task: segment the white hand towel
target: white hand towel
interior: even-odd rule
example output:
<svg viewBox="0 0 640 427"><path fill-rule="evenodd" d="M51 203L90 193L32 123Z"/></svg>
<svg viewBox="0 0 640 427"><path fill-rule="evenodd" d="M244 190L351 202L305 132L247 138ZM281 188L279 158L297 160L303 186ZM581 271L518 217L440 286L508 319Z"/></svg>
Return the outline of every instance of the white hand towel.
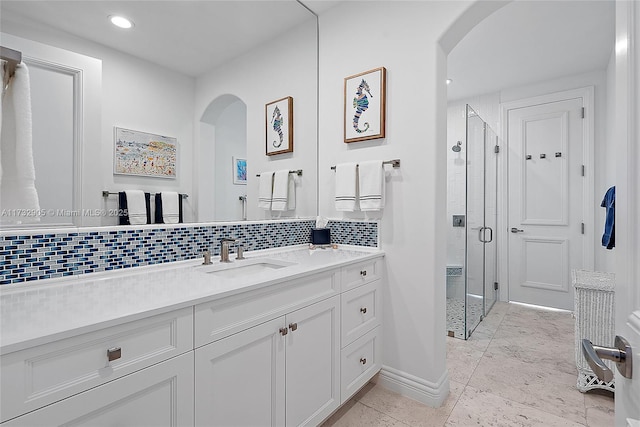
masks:
<svg viewBox="0 0 640 427"><path fill-rule="evenodd" d="M336 165L335 182L335 207L337 211L347 211L351 212L356 210L356 175L357 163L344 163Z"/></svg>
<svg viewBox="0 0 640 427"><path fill-rule="evenodd" d="M176 192L161 192L162 210L163 223L168 224L174 224L179 223L179 199L181 196Z"/></svg>
<svg viewBox="0 0 640 427"><path fill-rule="evenodd" d="M384 171L382 161L372 161L360 162L359 167L359 199L361 211L378 211L384 209L385 199Z"/></svg>
<svg viewBox="0 0 640 427"><path fill-rule="evenodd" d="M261 172L259 180L258 205L259 208L267 210L271 210L272 198L273 183L273 179L274 171L268 172Z"/></svg>
<svg viewBox="0 0 640 427"><path fill-rule="evenodd" d="M283 211L295 209L295 183L292 174L290 174L288 169L284 170L275 171L274 178L272 204L271 210L275 211Z"/></svg>
<svg viewBox="0 0 640 427"><path fill-rule="evenodd" d="M29 73L25 64L18 64L14 74L2 99L0 130L0 204L3 209L24 209L32 211L38 211L40 207L39 200L35 184L35 170L33 157L32 136L32 120ZM25 223L30 222L39 222L40 218L36 216L24 216L19 218L11 217L2 217L2 221Z"/></svg>
<svg viewBox="0 0 640 427"><path fill-rule="evenodd" d="M126 190L125 192L127 200L127 212L129 219L130 225L138 225L147 223L147 210L146 206L145 193L140 190Z"/></svg>

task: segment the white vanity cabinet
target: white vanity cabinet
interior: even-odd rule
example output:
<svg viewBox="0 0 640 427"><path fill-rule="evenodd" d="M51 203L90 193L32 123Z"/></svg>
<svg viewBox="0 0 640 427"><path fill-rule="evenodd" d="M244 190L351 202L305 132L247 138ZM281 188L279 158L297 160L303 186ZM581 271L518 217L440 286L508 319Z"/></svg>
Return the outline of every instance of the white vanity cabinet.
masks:
<svg viewBox="0 0 640 427"><path fill-rule="evenodd" d="M382 303L381 290L382 286L381 259L375 259L348 267L342 268L343 286L347 290L341 294L341 404L344 403L372 378L382 368L381 355L382 351L381 336L381 319Z"/></svg>
<svg viewBox="0 0 640 427"><path fill-rule="evenodd" d="M284 426L317 425L340 405L339 370L339 297L335 296L308 306L196 349L196 388L195 418L197 426L228 426L233 425L256 426Z"/></svg>
<svg viewBox="0 0 640 427"><path fill-rule="evenodd" d="M104 320L97 324L93 315L82 327L76 322L65 323L56 341L50 335L3 345L0 360L0 423L4 426L57 426L61 425L130 426L308 426L319 425L381 369L381 322L382 254L373 256L335 252L305 253L310 266L262 282L244 283L228 294L205 293L184 301L171 310L165 301L146 317L139 311L127 314L131 320L122 324L123 318ZM185 269L181 274L191 274L199 290L211 285L207 277ZM357 264L341 256L362 257ZM147 284L142 277L138 283L142 288ZM39 327L34 321L29 330ZM64 309L72 313L72 305Z"/></svg>

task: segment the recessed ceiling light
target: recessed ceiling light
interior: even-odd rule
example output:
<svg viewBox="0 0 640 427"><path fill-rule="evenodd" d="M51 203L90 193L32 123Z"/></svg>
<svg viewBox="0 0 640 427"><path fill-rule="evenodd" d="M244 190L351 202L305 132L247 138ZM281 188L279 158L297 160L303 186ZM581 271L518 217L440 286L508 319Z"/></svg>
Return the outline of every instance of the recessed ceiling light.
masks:
<svg viewBox="0 0 640 427"><path fill-rule="evenodd" d="M112 23L113 24L119 28L128 29L133 27L133 22L126 18L121 16L115 15L113 15L109 17L109 18Z"/></svg>
<svg viewBox="0 0 640 427"><path fill-rule="evenodd" d="M451 84L453 81L452 79L447 79L446 82L447 85Z"/></svg>

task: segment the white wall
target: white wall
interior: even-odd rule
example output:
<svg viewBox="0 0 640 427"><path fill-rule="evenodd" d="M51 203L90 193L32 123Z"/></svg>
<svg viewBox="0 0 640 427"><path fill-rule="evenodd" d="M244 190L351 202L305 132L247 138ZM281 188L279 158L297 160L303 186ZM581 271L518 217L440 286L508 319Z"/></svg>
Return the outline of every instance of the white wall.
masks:
<svg viewBox="0 0 640 427"><path fill-rule="evenodd" d="M257 209L258 180L257 173L282 169L303 169L303 177L297 178L296 189L297 197L296 210L283 214L282 217L307 217L316 215L317 172L316 157L317 104L316 100L317 56L315 47L317 43L315 18L294 29L278 40L272 40L198 78L196 88L194 122L199 123L211 102L221 96L231 94L239 98L246 104L248 181L246 192L248 196L248 219L268 219L278 215ZM292 153L270 156L265 155L265 104L287 96L293 97L294 149ZM204 142L201 137L196 137L200 141L197 151ZM199 188L197 192L205 192L206 188ZM199 150L194 154L199 158Z"/></svg>
<svg viewBox="0 0 640 427"><path fill-rule="evenodd" d="M102 190L119 191L126 189L140 189L151 192L166 191L176 191L192 195L193 123L193 104L195 83L194 79L100 45L54 30L24 22L3 21L3 32L96 58L102 60L102 97L101 114L102 122L100 134L93 140L84 141L86 155L82 162L89 173L83 183L83 200L82 207L86 209L117 208L117 197L112 196L105 201L101 195ZM114 126L143 131L178 138L178 179L167 179L113 175ZM82 217L83 225L106 225L117 224L117 217ZM193 213L188 200L185 206L185 221L193 220ZM97 106L86 106L93 109Z"/></svg>
<svg viewBox="0 0 640 427"><path fill-rule="evenodd" d="M232 158L246 158L247 148L246 144L247 140L246 135L247 128L246 117L246 105L240 101L236 101L223 111L219 117L215 129L215 165L214 169L215 177L215 220L242 220L242 205L238 197L246 193L246 185L233 184L233 171Z"/></svg>
<svg viewBox="0 0 640 427"><path fill-rule="evenodd" d="M429 404L438 405L449 391L445 363L445 284L446 148L444 144L446 132L445 56L438 44L438 39L468 4L463 2L347 2L320 14L320 83L319 162L320 214L329 218L368 217L362 214L343 215L334 209L334 172L329 168L337 163L352 161L401 159L401 168L392 172L386 184L386 204L380 224L381 244L386 253L387 286L384 292L384 367L379 380L386 386ZM381 66L387 69L387 107L386 139L347 144L343 143L343 79L348 76Z"/></svg>

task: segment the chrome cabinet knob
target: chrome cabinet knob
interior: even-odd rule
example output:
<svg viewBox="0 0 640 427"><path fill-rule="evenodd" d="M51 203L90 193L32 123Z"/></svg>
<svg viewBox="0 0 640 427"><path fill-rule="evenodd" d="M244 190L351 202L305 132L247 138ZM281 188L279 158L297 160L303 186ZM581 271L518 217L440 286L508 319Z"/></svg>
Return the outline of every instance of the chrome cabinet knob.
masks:
<svg viewBox="0 0 640 427"><path fill-rule="evenodd" d="M367 313L367 309L366 307L362 307L361 309L360 307L360 311L362 314L366 314Z"/></svg>
<svg viewBox="0 0 640 427"><path fill-rule="evenodd" d="M298 326L297 323L290 323L289 326L289 328L292 332L297 330Z"/></svg>
<svg viewBox="0 0 640 427"><path fill-rule="evenodd" d="M365 270L361 271L360 270L360 275L364 277L365 276L367 275L367 271Z"/></svg>
<svg viewBox="0 0 640 427"><path fill-rule="evenodd" d="M282 336L284 336L288 334L288 329L286 328L280 328L279 331Z"/></svg>
<svg viewBox="0 0 640 427"><path fill-rule="evenodd" d="M366 358L360 358L360 363L363 365L365 365L367 362Z"/></svg>

